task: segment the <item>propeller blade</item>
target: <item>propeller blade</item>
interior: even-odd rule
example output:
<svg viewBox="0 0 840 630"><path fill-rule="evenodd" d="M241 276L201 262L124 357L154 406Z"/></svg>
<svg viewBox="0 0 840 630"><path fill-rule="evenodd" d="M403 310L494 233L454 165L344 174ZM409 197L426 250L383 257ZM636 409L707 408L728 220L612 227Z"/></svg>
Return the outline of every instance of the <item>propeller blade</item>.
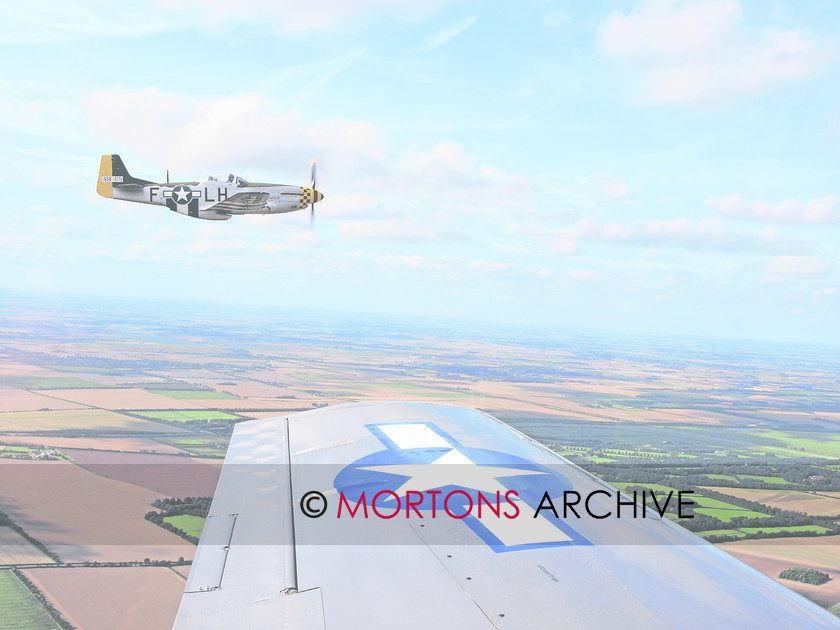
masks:
<svg viewBox="0 0 840 630"><path fill-rule="evenodd" d="M317 175L317 160L313 159L310 169L312 196L312 200L310 204L310 229L312 229L314 224L315 206L317 198L317 182L318 184Z"/></svg>

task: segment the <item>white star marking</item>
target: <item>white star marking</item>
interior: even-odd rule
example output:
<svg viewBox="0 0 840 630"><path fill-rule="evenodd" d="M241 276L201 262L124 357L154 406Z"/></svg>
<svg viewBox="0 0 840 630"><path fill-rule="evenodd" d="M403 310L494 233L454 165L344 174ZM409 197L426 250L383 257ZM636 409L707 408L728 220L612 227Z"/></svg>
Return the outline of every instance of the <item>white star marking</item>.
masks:
<svg viewBox="0 0 840 630"><path fill-rule="evenodd" d="M497 491L504 495L510 488L498 483L497 478L504 477L549 474L545 472L525 470L514 468L478 465L456 449L452 449L429 464L400 464L364 467L360 469L411 477L394 492L401 496L410 491L424 491L451 485L472 489L495 496Z"/></svg>
<svg viewBox="0 0 840 630"><path fill-rule="evenodd" d="M188 192L184 189L183 188L181 189L173 192L178 197L178 201L185 201L187 200L189 196Z"/></svg>

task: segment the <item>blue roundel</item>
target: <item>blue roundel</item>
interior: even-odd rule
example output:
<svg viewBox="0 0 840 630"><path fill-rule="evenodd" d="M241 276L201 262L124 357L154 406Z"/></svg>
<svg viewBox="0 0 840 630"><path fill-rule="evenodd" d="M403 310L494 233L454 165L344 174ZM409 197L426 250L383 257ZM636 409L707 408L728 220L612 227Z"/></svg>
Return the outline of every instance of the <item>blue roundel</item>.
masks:
<svg viewBox="0 0 840 630"><path fill-rule="evenodd" d="M486 449L467 447L432 423L400 424L366 425L366 428L383 443L384 449L365 456L344 467L335 477L333 485L345 501L369 506L381 518L394 518L401 512L405 518L455 518L497 553L537 548L589 544L570 524L556 518L539 523L537 509L546 493L552 497L561 496L573 486L567 477L548 466L514 455ZM509 525L516 519L513 531Z"/></svg>
<svg viewBox="0 0 840 630"><path fill-rule="evenodd" d="M496 485L503 501L506 490L516 491L516 497L533 508L537 507L546 490L553 496L562 495L563 491L572 489L571 482L563 475L547 467L523 458L500 452L458 445L452 448L424 448L406 449L390 448L367 455L342 469L335 478L334 487L350 501L358 502L363 492L368 505L372 505L375 496L382 491L390 491L376 499L376 506L393 510L398 502L393 493L404 496L406 492L397 492L402 486L426 475L413 475L401 466L418 466L419 472L430 466L441 466L440 484L416 489L424 493L422 503L413 503L419 510L432 510L434 497L426 490L441 490L435 505L437 510L442 510L441 499L456 489L462 493L449 507L467 507L469 503L478 504L480 491L484 501L496 502L496 493L487 489ZM474 464L500 474L484 476L488 483L482 488L471 487L470 480L459 474L466 464L434 463L455 449ZM395 472L386 471L388 467L395 467Z"/></svg>

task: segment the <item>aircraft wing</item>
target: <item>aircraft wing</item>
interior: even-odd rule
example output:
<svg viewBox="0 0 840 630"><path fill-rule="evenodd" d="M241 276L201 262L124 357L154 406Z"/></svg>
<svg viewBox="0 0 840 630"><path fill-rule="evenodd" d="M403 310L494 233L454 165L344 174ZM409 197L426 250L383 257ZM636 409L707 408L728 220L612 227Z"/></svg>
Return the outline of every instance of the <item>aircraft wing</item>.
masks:
<svg viewBox="0 0 840 630"><path fill-rule="evenodd" d="M219 628L284 628L300 630L387 629L626 628L840 628L836 617L665 518L637 512L626 498L622 509L612 487L489 415L464 407L403 403L358 403L237 424L191 570L174 628L180 630ZM572 498L579 492L578 516L563 513L564 497ZM545 509L545 496L552 499L558 516Z"/></svg>
<svg viewBox="0 0 840 630"><path fill-rule="evenodd" d="M234 195L225 200L211 206L208 210L212 210L219 213L232 214L242 214L255 213L263 210L269 195L267 192L242 192Z"/></svg>

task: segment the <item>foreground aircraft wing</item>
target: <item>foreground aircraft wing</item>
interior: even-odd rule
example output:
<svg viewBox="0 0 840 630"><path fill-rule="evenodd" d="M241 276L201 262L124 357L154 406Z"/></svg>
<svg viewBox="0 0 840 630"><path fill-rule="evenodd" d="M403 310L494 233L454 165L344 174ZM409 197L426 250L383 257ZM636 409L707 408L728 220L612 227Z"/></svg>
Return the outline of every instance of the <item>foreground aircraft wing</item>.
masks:
<svg viewBox="0 0 840 630"><path fill-rule="evenodd" d="M228 628L285 628L299 630L388 629L623 628L840 628L836 617L651 510L644 518L628 499L621 509L615 489L491 416L463 407L402 403L359 403L240 423L234 432L174 626L176 630ZM564 495L572 499L579 492L578 516L563 513ZM545 508L545 497L551 498L558 515Z"/></svg>
<svg viewBox="0 0 840 630"><path fill-rule="evenodd" d="M213 205L208 209L219 213L234 214L244 214L257 212L263 210L269 195L267 192L242 192L236 194L225 200Z"/></svg>

